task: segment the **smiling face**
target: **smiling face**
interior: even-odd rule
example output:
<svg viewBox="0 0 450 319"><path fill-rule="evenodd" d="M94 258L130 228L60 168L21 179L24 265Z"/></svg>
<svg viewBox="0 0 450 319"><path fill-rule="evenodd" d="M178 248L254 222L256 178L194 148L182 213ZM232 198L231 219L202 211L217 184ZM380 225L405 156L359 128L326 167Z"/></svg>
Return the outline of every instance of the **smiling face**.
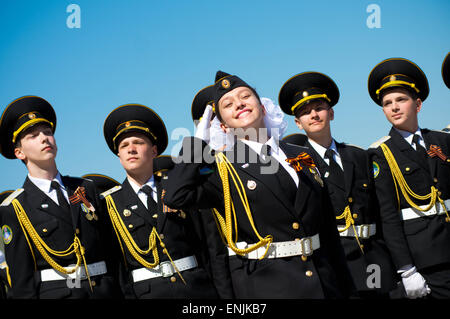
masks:
<svg viewBox="0 0 450 319"><path fill-rule="evenodd" d="M118 145L118 156L121 164L126 171L128 175L137 176L151 176L153 171L153 160L157 155L157 148L146 135L136 132L131 132L123 135Z"/></svg>
<svg viewBox="0 0 450 319"><path fill-rule="evenodd" d="M382 103L383 111L387 119L395 128L414 133L418 128L418 114L422 105L421 99L412 97L408 90L400 88L396 88L386 92L382 98Z"/></svg>
<svg viewBox="0 0 450 319"><path fill-rule="evenodd" d="M264 120L265 111L260 101L250 88L246 87L238 87L222 96L218 104L218 108L222 122L221 127L225 132L229 128L237 129L240 128L244 129L253 128L257 129L264 127Z"/></svg>
<svg viewBox="0 0 450 319"><path fill-rule="evenodd" d="M46 124L40 124L33 126L22 133L14 151L17 158L22 160L27 166L34 165L41 167L45 167L49 162L54 163L57 152L57 147L52 128Z"/></svg>
<svg viewBox="0 0 450 319"><path fill-rule="evenodd" d="M313 135L322 134L326 133L329 134L330 130L330 123L334 118L334 111L328 104L328 103L320 99L319 100L315 100L306 105L302 106L300 110L296 112L296 116L295 120L296 124L300 129L304 129L308 136Z"/></svg>

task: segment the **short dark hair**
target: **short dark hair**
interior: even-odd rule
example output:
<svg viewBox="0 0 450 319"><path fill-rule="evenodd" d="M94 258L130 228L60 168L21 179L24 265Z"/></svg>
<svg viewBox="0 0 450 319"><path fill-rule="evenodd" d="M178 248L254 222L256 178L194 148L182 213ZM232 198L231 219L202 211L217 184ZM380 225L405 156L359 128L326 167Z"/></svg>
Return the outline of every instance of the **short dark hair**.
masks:
<svg viewBox="0 0 450 319"><path fill-rule="evenodd" d="M383 90L381 97L381 104L383 100L383 98L386 94L391 92L397 89L401 89L407 93L413 100L415 100L419 99L419 95L414 91L405 87L398 87L400 86L388 88L385 90Z"/></svg>
<svg viewBox="0 0 450 319"><path fill-rule="evenodd" d="M222 124L223 122L222 117L221 117L219 109L219 103L217 103L217 105L215 107L215 113L218 119ZM257 93L255 88L249 87L248 87L260 102L261 105L262 103L259 94Z"/></svg>
<svg viewBox="0 0 450 319"><path fill-rule="evenodd" d="M295 118L299 118L301 116L301 112L303 111L302 105L301 107L299 107L294 110L294 114ZM331 107L327 101L325 99L321 98L320 99L316 99L308 101L307 101L305 105L309 105L307 104L318 101L325 102L328 106L330 109Z"/></svg>

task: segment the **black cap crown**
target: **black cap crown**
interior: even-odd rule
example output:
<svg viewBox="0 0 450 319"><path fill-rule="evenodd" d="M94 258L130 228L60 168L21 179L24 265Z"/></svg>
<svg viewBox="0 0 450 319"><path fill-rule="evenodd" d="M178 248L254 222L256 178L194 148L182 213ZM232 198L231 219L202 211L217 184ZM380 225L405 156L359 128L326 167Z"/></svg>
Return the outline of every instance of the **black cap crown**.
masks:
<svg viewBox="0 0 450 319"><path fill-rule="evenodd" d="M109 114L105 120L103 129L105 139L111 151L116 154L121 135L131 132L138 132L144 134L149 137L153 144L157 146L157 151L159 155L165 150L168 144L168 137L165 125L161 118L151 109L143 105L137 104L127 104L118 107Z"/></svg>
<svg viewBox="0 0 450 319"><path fill-rule="evenodd" d="M279 103L282 110L289 115L294 115L294 112L298 109L314 100L321 99L326 100L331 107L337 103L339 99L339 91L337 86L333 80L324 74L317 72L303 72L292 77L281 87L279 94Z"/></svg>
<svg viewBox="0 0 450 319"><path fill-rule="evenodd" d="M382 105L382 97L385 90L398 87L406 89L417 94L419 98L423 101L427 98L429 91L428 81L423 71L415 64L407 59L399 58L391 58L383 61L376 66L371 72L368 79L368 88L370 96L378 105Z"/></svg>
<svg viewBox="0 0 450 319"><path fill-rule="evenodd" d="M15 100L8 105L4 111L0 119L0 150L3 156L10 159L15 159L14 150L14 146L20 137L19 135L29 128L37 124L44 123L51 127L54 133L56 126L56 114L50 103L42 98L35 96L25 96Z"/></svg>
<svg viewBox="0 0 450 319"><path fill-rule="evenodd" d="M450 51L446 56L443 62L442 67L442 76L445 84L450 90Z"/></svg>

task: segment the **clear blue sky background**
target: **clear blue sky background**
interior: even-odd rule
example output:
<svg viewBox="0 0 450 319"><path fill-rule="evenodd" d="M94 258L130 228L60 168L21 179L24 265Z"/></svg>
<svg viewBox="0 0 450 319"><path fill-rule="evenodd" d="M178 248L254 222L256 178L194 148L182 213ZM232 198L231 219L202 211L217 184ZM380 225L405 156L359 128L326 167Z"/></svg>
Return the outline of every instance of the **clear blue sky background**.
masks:
<svg viewBox="0 0 450 319"><path fill-rule="evenodd" d="M372 102L367 91L367 78L372 68L382 60L392 57L405 57L417 63L429 77L430 93L420 114L420 126L439 130L450 123L449 108L450 92L442 82L441 64L450 47L450 1L383 0L361 1L242 0L166 1L135 0L123 1L102 0L44 1L2 0L0 8L0 108L1 112L15 98L26 95L38 95L48 100L55 108L58 118L56 137L59 148L57 163L62 174L80 176L86 173L104 173L122 182L125 175L116 157L108 149L103 137L103 121L112 109L125 103L140 103L153 108L165 121L170 137L173 130L184 127L193 133L190 111L192 100L198 90L212 83L217 70L239 75L258 90L261 96L277 100L279 89L288 78L303 71L320 71L332 77L340 88L341 98L335 109L335 119L332 126L334 138L367 148L373 141L387 134L390 128L380 108ZM27 170L19 160L10 160L0 157L0 191L21 187ZM67 5L77 3L81 9L81 29L71 29L66 26ZM367 6L373 3L381 8L381 29L371 29L366 26ZM177 148L180 139L170 141L166 154ZM290 116L287 134L298 131Z"/></svg>

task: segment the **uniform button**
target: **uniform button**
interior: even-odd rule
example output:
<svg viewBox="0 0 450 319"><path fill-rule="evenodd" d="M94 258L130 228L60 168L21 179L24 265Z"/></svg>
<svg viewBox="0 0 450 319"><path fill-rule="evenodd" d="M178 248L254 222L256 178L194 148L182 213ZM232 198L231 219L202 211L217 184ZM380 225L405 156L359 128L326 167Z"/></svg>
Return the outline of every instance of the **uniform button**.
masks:
<svg viewBox="0 0 450 319"><path fill-rule="evenodd" d="M302 261L305 261L303 262L307 261L307 256L302 255L301 257Z"/></svg>
<svg viewBox="0 0 450 319"><path fill-rule="evenodd" d="M158 236L162 239L164 239L165 236L162 234L161 234Z"/></svg>
<svg viewBox="0 0 450 319"><path fill-rule="evenodd" d="M434 183L437 183L438 181L438 179L437 178L433 178Z"/></svg>
<svg viewBox="0 0 450 319"><path fill-rule="evenodd" d="M352 203L353 202L353 198L351 197L349 197L348 200L349 203Z"/></svg>
<svg viewBox="0 0 450 319"><path fill-rule="evenodd" d="M171 276L173 277L170 277L170 281L173 283L177 282L176 281L176 277L175 276Z"/></svg>
<svg viewBox="0 0 450 319"><path fill-rule="evenodd" d="M78 228L76 228L76 231L75 231L77 235L80 234L80 229Z"/></svg>
<svg viewBox="0 0 450 319"><path fill-rule="evenodd" d="M355 212L352 216L354 220L355 219L358 218L358 214L356 213Z"/></svg>
<svg viewBox="0 0 450 319"><path fill-rule="evenodd" d="M409 166L408 168L407 166L405 169L406 172L409 172L410 170Z"/></svg>
<svg viewBox="0 0 450 319"><path fill-rule="evenodd" d="M363 186L365 188L369 187L368 186L368 185L364 183Z"/></svg>
<svg viewBox="0 0 450 319"><path fill-rule="evenodd" d="M298 230L300 226L298 222L294 222L292 225L292 227L294 230Z"/></svg>
<svg viewBox="0 0 450 319"><path fill-rule="evenodd" d="M442 192L440 191L438 191L438 195L441 196L442 194Z"/></svg>
<svg viewBox="0 0 450 319"><path fill-rule="evenodd" d="M96 286L96 282L95 281L91 281L91 284L93 287Z"/></svg>
<svg viewBox="0 0 450 319"><path fill-rule="evenodd" d="M447 158L446 161L449 162L450 162L450 158Z"/></svg>
<svg viewBox="0 0 450 319"><path fill-rule="evenodd" d="M128 227L130 229L132 229L134 227L133 224L129 224Z"/></svg>
<svg viewBox="0 0 450 319"><path fill-rule="evenodd" d="M311 270L307 270L305 274L306 276L310 277L314 274L313 273Z"/></svg>

